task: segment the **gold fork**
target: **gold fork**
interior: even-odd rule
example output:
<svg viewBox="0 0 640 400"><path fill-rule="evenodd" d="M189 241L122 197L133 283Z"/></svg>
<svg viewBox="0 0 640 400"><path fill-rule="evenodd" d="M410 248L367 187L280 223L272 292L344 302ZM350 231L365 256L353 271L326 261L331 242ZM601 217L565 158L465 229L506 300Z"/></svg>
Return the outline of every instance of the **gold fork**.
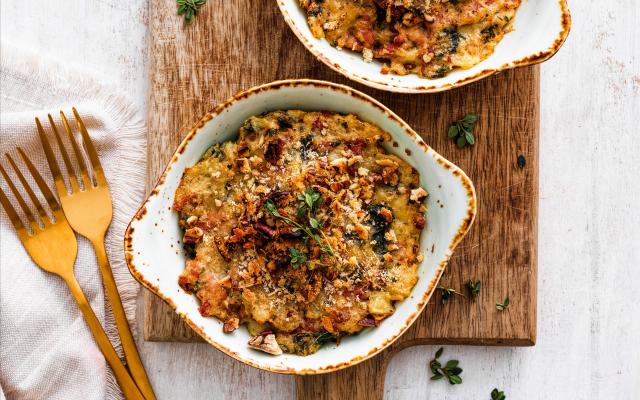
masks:
<svg viewBox="0 0 640 400"><path fill-rule="evenodd" d="M48 215L16 164L9 154L5 155L27 194L37 211L39 222L29 208L4 168L0 165L0 172L29 222L26 227L2 189L0 187L0 201L16 231L19 238L33 261L42 269L59 276L64 280L79 306L98 346L111 367L124 394L127 399L144 399L141 393L119 358L83 293L74 275L74 265L77 253L77 243L76 238L66 219L63 212L50 189L22 149L18 148L19 153L49 206L53 217L53 221Z"/></svg>
<svg viewBox="0 0 640 400"><path fill-rule="evenodd" d="M55 184L63 211L73 230L90 240L94 247L108 300L111 306L129 370L134 380L147 400L156 399L137 350L111 269L104 245L104 237L112 219L112 203L108 185L97 153L93 145L84 123L75 108L72 108L81 135L84 148L89 159L95 180L95 187L92 182L83 156L64 113L60 112L63 124L77 161L83 186L81 190L72 164L52 116L47 115L69 176L70 192L66 188L60 169L43 128L38 118L35 119L38 131Z"/></svg>

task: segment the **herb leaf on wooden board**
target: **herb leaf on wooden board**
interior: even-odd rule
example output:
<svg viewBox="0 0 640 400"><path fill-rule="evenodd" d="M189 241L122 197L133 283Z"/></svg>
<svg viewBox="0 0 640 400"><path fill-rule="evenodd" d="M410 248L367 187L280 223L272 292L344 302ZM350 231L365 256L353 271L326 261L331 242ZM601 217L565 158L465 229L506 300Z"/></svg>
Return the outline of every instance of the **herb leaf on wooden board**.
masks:
<svg viewBox="0 0 640 400"><path fill-rule="evenodd" d="M466 285L467 288L470 294L471 298L475 300L479 294L479 293L481 289L481 284L480 280L472 281L474 280L469 280Z"/></svg>
<svg viewBox="0 0 640 400"><path fill-rule="evenodd" d="M467 145L474 145L476 141L473 131L475 125L478 120L478 115L470 113L467 114L461 119L452 124L447 131L448 137L455 141L457 146L461 149Z"/></svg>
<svg viewBox="0 0 640 400"><path fill-rule="evenodd" d="M501 303L496 303L496 309L499 311L503 311L509 306L510 302L509 297L506 297L504 301Z"/></svg>
<svg viewBox="0 0 640 400"><path fill-rule="evenodd" d="M430 369L433 374L430 380L439 380L446 377L451 385L460 384L462 383L462 379L459 375L464 371L459 366L459 360L450 360L443 366L437 359L443 354L443 348L441 347L436 351L434 359L431 360L429 364Z"/></svg>
<svg viewBox="0 0 640 400"><path fill-rule="evenodd" d="M206 0L177 0L178 11L178 15L184 15L185 23L190 24L195 16L196 16L198 11L200 7L206 3Z"/></svg>
<svg viewBox="0 0 640 400"><path fill-rule="evenodd" d="M500 391L496 388L494 388L491 393L491 400L506 400L506 397L503 391Z"/></svg>
<svg viewBox="0 0 640 400"><path fill-rule="evenodd" d="M457 295L462 297L465 298L465 296L454 289L452 288L447 288L440 285L436 288L441 291L442 298L441 299L442 304L446 304L448 302L452 295Z"/></svg>

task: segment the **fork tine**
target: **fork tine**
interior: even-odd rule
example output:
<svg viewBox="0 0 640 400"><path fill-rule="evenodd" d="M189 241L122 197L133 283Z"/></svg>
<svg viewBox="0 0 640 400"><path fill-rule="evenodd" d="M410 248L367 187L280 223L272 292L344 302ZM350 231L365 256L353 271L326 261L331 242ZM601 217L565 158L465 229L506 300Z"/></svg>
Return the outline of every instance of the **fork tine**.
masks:
<svg viewBox="0 0 640 400"><path fill-rule="evenodd" d="M45 198L49 206L54 213L62 209L61 208L54 195L39 172L38 171L22 149L23 148L18 147L17 150L28 169Z"/></svg>
<svg viewBox="0 0 640 400"><path fill-rule="evenodd" d="M35 118L36 123L39 136L47 159L50 170L54 178L55 183L58 193L60 197L66 196L68 193L60 170L54 154L51 147L50 143L47 138L43 128L38 118Z"/></svg>
<svg viewBox="0 0 640 400"><path fill-rule="evenodd" d="M18 233L18 234L22 239L22 235L26 235L27 231L23 223L19 217L17 213L6 196L3 190L0 187L0 202L3 208L9 217L10 220L15 229Z"/></svg>
<svg viewBox="0 0 640 400"><path fill-rule="evenodd" d="M75 107L72 108L75 117L77 121L78 126L83 139L83 143L89 157L94 173L98 186L106 186L107 184L101 164L96 150L89 135L84 123Z"/></svg>
<svg viewBox="0 0 640 400"><path fill-rule="evenodd" d="M48 114L48 118L51 126L59 148L65 165L67 170L72 190L71 189L72 193L78 191L79 188L76 176L75 171L69 157L56 125L51 115L52 114Z"/></svg>
<svg viewBox="0 0 640 400"><path fill-rule="evenodd" d="M33 229L37 225L38 224L25 201L23 199L17 188L13 183L11 179L5 169L0 164L0 172L4 178L8 185L11 191L18 202L22 210L26 216ZM7 158L12 162L8 154L6 154ZM11 214L9 218L13 220ZM11 208L15 214L13 207ZM7 214L10 214L8 211L7 210ZM17 220L20 220L19 216ZM14 222L14 227L16 226Z"/></svg>
<svg viewBox="0 0 640 400"><path fill-rule="evenodd" d="M72 131L70 127L67 119L63 111L60 111L61 118L69 140L71 144L79 166L80 167L81 177L85 188L90 188L91 182L85 162L84 158L78 145L75 139Z"/></svg>
<svg viewBox="0 0 640 400"><path fill-rule="evenodd" d="M44 208L26 180L24 176L20 170L17 165L7 153L6 156L14 170L32 203L34 204L43 223L46 225L46 219L48 219L48 216ZM53 205L50 204L52 210L55 210Z"/></svg>

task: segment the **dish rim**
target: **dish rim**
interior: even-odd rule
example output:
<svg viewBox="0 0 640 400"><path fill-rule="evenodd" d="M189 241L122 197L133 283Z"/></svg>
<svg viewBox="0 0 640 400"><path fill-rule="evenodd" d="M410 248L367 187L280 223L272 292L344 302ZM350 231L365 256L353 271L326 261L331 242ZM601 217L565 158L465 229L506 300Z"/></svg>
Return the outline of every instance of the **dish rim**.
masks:
<svg viewBox="0 0 640 400"><path fill-rule="evenodd" d="M485 69L469 77L461 78L455 82L442 85L429 85L414 87L409 87L397 84L378 82L351 72L340 64L331 62L324 54L307 40L287 11L283 0L276 0L279 8L285 20L298 39L315 57L333 70L351 80L376 89L398 93L437 93L461 87L507 70L538 64L548 60L556 54L565 42L571 29L571 15L568 7L567 0L557 0L561 9L561 30L551 46L546 50L512 61L507 62L497 68ZM425 79L426 83L431 80Z"/></svg>
<svg viewBox="0 0 640 400"><path fill-rule="evenodd" d="M142 285L169 305L173 310L192 329L207 342L220 351L247 365L271 372L296 375L311 375L334 372L362 362L378 354L406 332L422 312L435 290L453 251L468 232L474 222L477 212L477 198L474 185L471 180L460 168L428 146L417 133L401 118L386 106L370 96L348 86L331 82L311 79L286 79L258 85L237 93L215 107L196 122L179 145L153 188L144 202L129 223L124 235L124 250L126 263L132 276ZM406 319L403 325L395 335L386 339L381 345L373 347L367 354L355 357L346 362L319 368L298 368L288 367L279 369L247 360L231 349L224 346L209 336L185 314L177 310L177 306L169 296L162 293L157 286L145 279L134 263L133 238L136 226L148 213L147 207L160 193L160 188L166 183L166 179L173 166L190 142L204 125L236 102L262 92L289 87L310 87L327 89L343 93L370 104L402 128L405 134L425 152L434 157L435 161L444 168L451 171L452 178L457 178L466 191L467 209L464 218L449 243L447 250L437 266L433 282L424 292L419 294L421 298L416 307Z"/></svg>

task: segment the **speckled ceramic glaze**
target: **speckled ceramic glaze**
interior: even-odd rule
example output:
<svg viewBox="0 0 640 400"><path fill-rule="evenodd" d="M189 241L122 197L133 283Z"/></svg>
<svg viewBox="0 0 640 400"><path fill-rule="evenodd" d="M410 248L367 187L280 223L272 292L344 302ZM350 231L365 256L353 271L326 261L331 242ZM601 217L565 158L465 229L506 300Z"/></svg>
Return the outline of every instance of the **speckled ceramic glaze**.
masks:
<svg viewBox="0 0 640 400"><path fill-rule="evenodd" d="M141 283L163 299L197 332L207 341L223 352L247 364L273 372L297 374L313 374L334 371L357 363L378 353L401 335L415 320L431 296L453 250L471 226L476 212L476 198L473 185L464 172L428 147L410 127L389 109L368 96L346 86L321 81L303 80L289 80L276 82L252 88L235 96L205 115L188 134L175 153L156 187L129 225L125 237L126 258L131 272ZM358 114L363 120L376 124L391 134L393 139L384 145L388 151L404 159L419 171L422 186L430 192L427 202L427 225L421 237L421 249L425 257L418 270L419 279L410 296L402 302L396 302L396 312L381 323L379 327L366 329L356 336L344 338L338 347L335 343L326 345L318 352L305 357L288 354L273 356L248 348L249 333L243 327L229 334L223 333L221 322L213 317L201 317L195 296L184 292L177 282L185 263L185 257L180 244L182 233L178 226L178 215L171 210L175 191L186 168L196 163L210 145L236 138L239 127L246 118L263 112L283 109L323 110Z"/></svg>
<svg viewBox="0 0 640 400"><path fill-rule="evenodd" d="M555 54L565 41L570 29L571 17L565 0L524 0L516 14L513 31L507 34L497 47L492 55L470 69L457 69L440 79L426 79L413 74L403 76L381 73L381 63L377 61L368 63L364 61L361 54L345 50L338 50L323 39L316 39L312 34L307 22L307 16L300 6L298 0L276 0L286 21L299 39L317 58L336 71L353 80L378 89L404 93L437 92L459 87L507 69L538 63L547 60Z"/></svg>

